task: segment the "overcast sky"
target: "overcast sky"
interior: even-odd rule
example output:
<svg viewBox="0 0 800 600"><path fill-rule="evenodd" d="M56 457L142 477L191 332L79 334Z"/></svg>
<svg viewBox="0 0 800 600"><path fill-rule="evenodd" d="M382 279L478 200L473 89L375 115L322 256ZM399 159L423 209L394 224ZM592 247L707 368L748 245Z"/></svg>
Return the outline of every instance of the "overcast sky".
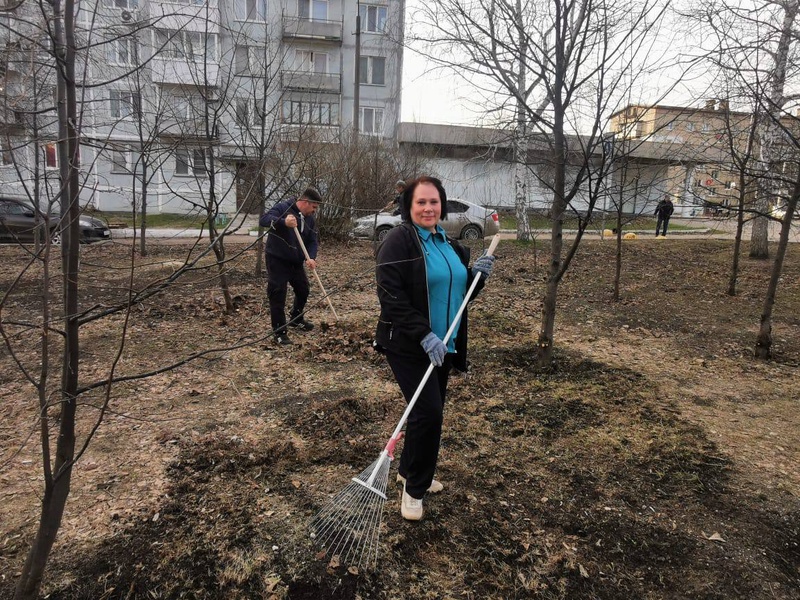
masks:
<svg viewBox="0 0 800 600"><path fill-rule="evenodd" d="M403 65L403 85L401 101L401 121L408 122L472 125L478 124L481 108L473 103L476 96L465 82L452 74L432 69L432 63L409 47L404 50ZM689 106L700 106L712 93L709 88L713 83L702 70L688 75L683 83L667 94L676 80L681 78L684 69L680 65L679 54L687 51L688 34L676 31L682 26L674 21L670 24L668 18L660 32L663 42L660 50L651 49L660 55L659 62L663 61L664 68L649 76L646 81L639 81L639 89L631 94L630 103L655 103ZM408 16L415 0L408 2ZM681 39L684 44L676 44L676 38Z"/></svg>

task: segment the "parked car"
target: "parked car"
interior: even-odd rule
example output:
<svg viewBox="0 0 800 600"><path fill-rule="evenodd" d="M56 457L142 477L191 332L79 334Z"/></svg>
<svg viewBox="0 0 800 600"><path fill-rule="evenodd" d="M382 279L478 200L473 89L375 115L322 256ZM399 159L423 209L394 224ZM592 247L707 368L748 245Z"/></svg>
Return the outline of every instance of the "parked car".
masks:
<svg viewBox="0 0 800 600"><path fill-rule="evenodd" d="M499 217L495 210L486 208L465 200L448 198L447 203L448 216L440 222L449 237L458 239L475 240L496 234L500 231ZM391 229L401 223L401 215L388 212L381 212L375 215L366 216L356 219L353 231L355 237L365 238L382 241Z"/></svg>
<svg viewBox="0 0 800 600"><path fill-rule="evenodd" d="M0 198L0 242L27 243L33 242L35 238L35 229L37 225L33 208L29 203L11 198ZM111 239L111 232L106 223L99 219L82 214L79 219L80 237L81 243L91 243ZM51 243L60 244L59 219L59 214L51 214L49 222Z"/></svg>

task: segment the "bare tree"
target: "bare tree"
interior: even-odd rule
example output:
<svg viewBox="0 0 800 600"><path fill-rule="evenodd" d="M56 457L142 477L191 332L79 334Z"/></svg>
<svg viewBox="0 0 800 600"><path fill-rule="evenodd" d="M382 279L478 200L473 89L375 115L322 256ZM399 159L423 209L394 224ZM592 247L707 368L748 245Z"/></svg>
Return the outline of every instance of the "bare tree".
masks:
<svg viewBox="0 0 800 600"><path fill-rule="evenodd" d="M800 3L795 0L760 0L752 3L721 1L709 2L691 15L700 20L708 33L709 47L707 51L713 65L740 90L744 101L756 117L753 151L755 159L749 170L756 178L757 191L753 211L750 258L769 258L768 234L770 215L781 185L775 176L775 166L781 162L780 150L782 146L780 121L797 102L798 96L787 92L794 84L795 62L798 34L798 18Z"/></svg>
<svg viewBox="0 0 800 600"><path fill-rule="evenodd" d="M703 23L712 34L716 47L710 54L714 65L736 91L740 100L750 111L750 123L746 143L734 131L729 136L729 147L733 162L740 174L737 243L728 293L734 294L740 233L749 194L756 196L752 207L753 219L750 258L765 259L769 257L768 234L769 222L777 212L781 223L779 242L766 294L754 352L756 357L764 359L771 357L772 345L771 324L777 289L800 188L798 153L800 146L800 129L795 113L800 96L786 92L794 87L797 70L798 17L800 13L800 3L796 0L762 0L751 4L727 3L708 3L700 13Z"/></svg>
<svg viewBox="0 0 800 600"><path fill-rule="evenodd" d="M480 83L497 122L510 122L518 134L520 121L526 124L524 142L529 150L547 148L551 177L543 177L539 169L531 169L552 193L551 211L552 225L548 283L543 302L542 322L537 342L539 367L552 364L558 287L578 247L592 210L599 196L604 172L596 163L602 155L602 136L608 111L621 96L627 65L634 60L644 60L641 49L662 17L668 2L647 2L630 5L609 1L532 1L511 5L489 0L473 3L449 0L422 8L420 18L432 32L426 39L438 50L437 59L469 74L475 82ZM563 238L564 216L571 210L579 214L579 224L576 240L565 250Z"/></svg>

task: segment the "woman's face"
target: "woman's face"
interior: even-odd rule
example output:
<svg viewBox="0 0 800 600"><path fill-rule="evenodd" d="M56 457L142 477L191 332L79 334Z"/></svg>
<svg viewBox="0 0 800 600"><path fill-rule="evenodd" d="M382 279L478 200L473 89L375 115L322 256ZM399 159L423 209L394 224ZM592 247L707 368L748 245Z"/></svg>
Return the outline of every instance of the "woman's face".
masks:
<svg viewBox="0 0 800 600"><path fill-rule="evenodd" d="M442 206L439 191L432 183L420 183L415 187L411 203L410 214L412 222L422 228L433 231L440 220Z"/></svg>

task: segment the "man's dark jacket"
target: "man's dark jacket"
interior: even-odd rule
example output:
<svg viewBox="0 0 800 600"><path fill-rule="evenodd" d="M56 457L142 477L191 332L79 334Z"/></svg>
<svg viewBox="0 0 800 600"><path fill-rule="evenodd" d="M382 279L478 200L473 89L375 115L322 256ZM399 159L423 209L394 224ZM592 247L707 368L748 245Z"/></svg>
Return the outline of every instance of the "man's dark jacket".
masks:
<svg viewBox="0 0 800 600"><path fill-rule="evenodd" d="M431 331L426 267L421 242L414 226L409 223L403 223L390 231L388 235L377 250L376 280L381 310L376 332L376 344L379 351L386 351L425 360L426 355L420 344L422 339ZM456 354L453 360L453 366L462 371L467 371L467 311L464 310L456 336ZM473 275L469 266L469 250L448 237L449 242L467 269L467 290L472 283ZM476 293L484 286L483 277L476 287Z"/></svg>
<svg viewBox="0 0 800 600"><path fill-rule="evenodd" d="M655 211L655 214L663 219L669 218L674 212L674 207L672 202L668 200L660 200Z"/></svg>
<svg viewBox="0 0 800 600"><path fill-rule="evenodd" d="M277 203L261 217L259 222L262 227L270 228L267 238L266 247L266 254L293 264L302 264L305 260L305 256L292 228L286 226L285 219L290 213L295 216L299 228L302 222L301 215L295 200L286 200ZM316 259L318 248L318 237L315 217L312 215L304 218L303 230L301 236L311 259Z"/></svg>

